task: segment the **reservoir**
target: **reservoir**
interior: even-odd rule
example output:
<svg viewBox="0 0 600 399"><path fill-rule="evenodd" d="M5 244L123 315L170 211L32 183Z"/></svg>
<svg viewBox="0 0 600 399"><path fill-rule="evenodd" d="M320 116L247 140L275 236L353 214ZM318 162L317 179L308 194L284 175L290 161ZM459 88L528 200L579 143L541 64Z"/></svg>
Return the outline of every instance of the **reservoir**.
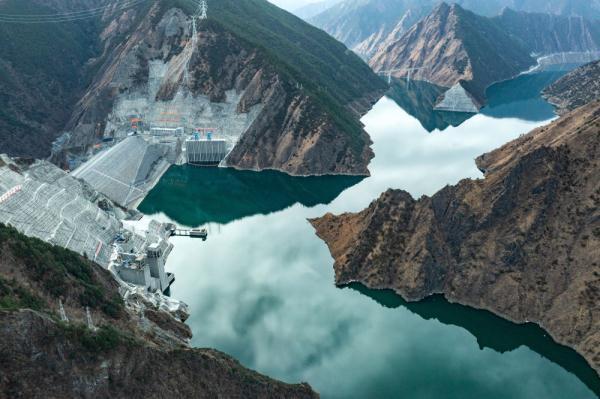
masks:
<svg viewBox="0 0 600 399"><path fill-rule="evenodd" d="M184 166L172 166L139 207L144 214L192 228L205 227L210 231L208 241L173 238L175 246L166 268L178 276L170 293L190 305L193 346L215 348L236 357L243 365L287 382L307 382L325 398L596 398L600 393L600 378L575 351L557 344L536 325L517 325L485 312L446 302L442 297L432 297L418 303L407 303L390 291L371 291L357 284L341 288L334 285L333 261L325 244L317 238L306 219L332 213L360 211L389 187L403 189L415 196L429 195L464 178L482 178L474 163L474 158L554 119L553 108L539 97L540 90L564 72L553 71L527 75L489 88L489 105L478 115L431 112L427 105L438 89L424 83L398 81L363 119L376 155L370 166L371 176L365 179L354 177L291 177L274 171L254 172Z"/></svg>

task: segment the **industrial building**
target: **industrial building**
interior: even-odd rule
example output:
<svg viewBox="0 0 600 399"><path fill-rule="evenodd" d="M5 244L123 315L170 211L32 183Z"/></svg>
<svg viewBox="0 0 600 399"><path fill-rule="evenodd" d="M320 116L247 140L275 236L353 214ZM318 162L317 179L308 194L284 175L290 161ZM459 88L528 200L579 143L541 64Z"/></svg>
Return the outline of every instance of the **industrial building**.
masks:
<svg viewBox="0 0 600 399"><path fill-rule="evenodd" d="M220 139L213 139L209 136L205 138L200 138L197 136L193 136L185 141L186 149L186 160L188 164L199 166L218 166L228 153L226 140Z"/></svg>
<svg viewBox="0 0 600 399"><path fill-rule="evenodd" d="M142 287L148 292L166 292L174 280L174 275L165 272L165 262L173 247L168 241L173 229L172 225L150 220L145 228L133 228L122 220L133 214L114 205L102 195L80 180L45 161L37 161L32 164L18 163L6 156L0 156L0 223L13 226L22 233L71 250L85 256L113 272L124 282Z"/></svg>
<svg viewBox="0 0 600 399"><path fill-rule="evenodd" d="M150 134L153 136L183 136L184 134L184 128L182 127L173 128L161 127L152 127L150 130Z"/></svg>
<svg viewBox="0 0 600 399"><path fill-rule="evenodd" d="M157 291L166 292L175 279L174 275L165 271L165 263L173 247L168 241L171 230L171 226L151 220L147 228L142 230L143 235L138 231L134 234L129 230L118 237L115 243L117 257L113 266L114 270L123 280L145 288L152 292ZM144 237L144 243L139 243L140 237ZM143 252L136 251L136 248L143 248Z"/></svg>

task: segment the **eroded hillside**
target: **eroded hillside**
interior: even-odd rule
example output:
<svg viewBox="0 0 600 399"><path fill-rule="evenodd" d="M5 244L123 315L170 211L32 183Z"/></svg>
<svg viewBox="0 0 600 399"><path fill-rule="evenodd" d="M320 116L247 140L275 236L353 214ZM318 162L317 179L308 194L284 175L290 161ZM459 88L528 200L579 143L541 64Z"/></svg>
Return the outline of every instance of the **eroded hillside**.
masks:
<svg viewBox="0 0 600 399"><path fill-rule="evenodd" d="M0 397L150 397L240 398L249 396L260 398L311 398L318 397L307 384L295 385L283 384L246 369L229 356L211 349L191 349L186 345L191 334L188 327L175 317L142 298L121 299L118 284L108 271L70 251L22 235L14 229L0 225L0 358ZM91 329L85 309L88 308L92 324Z"/></svg>
<svg viewBox="0 0 600 399"><path fill-rule="evenodd" d="M477 159L478 167L486 174L482 180L467 179L454 186L447 186L433 196L414 199L405 191L389 190L362 212L337 216L329 214L311 221L318 234L328 245L335 262L336 284L343 284L358 281L371 288L391 288L408 300L415 301L440 292L450 301L489 310L517 323L535 322L547 330L556 341L576 349L596 371L600 372L600 163L600 102L595 102L580 108L545 127L539 128Z"/></svg>

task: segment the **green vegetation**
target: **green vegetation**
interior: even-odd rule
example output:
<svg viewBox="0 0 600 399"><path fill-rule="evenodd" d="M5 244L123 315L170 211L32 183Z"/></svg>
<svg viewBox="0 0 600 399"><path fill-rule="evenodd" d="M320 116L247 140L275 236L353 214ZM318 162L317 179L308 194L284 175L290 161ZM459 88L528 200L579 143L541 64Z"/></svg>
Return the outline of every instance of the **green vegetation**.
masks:
<svg viewBox="0 0 600 399"><path fill-rule="evenodd" d="M65 324L61 323L60 326L62 331L68 339L78 343L86 350L94 354L104 353L117 348L122 345L131 345L136 343L136 340L111 326L106 325L102 326L96 331L92 331L82 324Z"/></svg>
<svg viewBox="0 0 600 399"><path fill-rule="evenodd" d="M123 310L123 302L118 294L109 295L94 271L92 262L67 249L49 244L35 238L31 238L19 233L16 229L0 224L0 256L5 256L9 252L24 264L26 272L32 280L39 284L50 295L56 298L64 297L77 293L80 305L102 310L106 315L117 318Z"/></svg>
<svg viewBox="0 0 600 399"><path fill-rule="evenodd" d="M303 89L316 103L320 107L325 110L339 128L358 139L362 131L361 124L346 106L351 102L360 98L367 93L380 89L385 89L386 85L358 56L324 32L264 0L208 0L209 20L202 22L218 30L223 29L230 32L249 47L259 49L271 65L291 84L301 85ZM190 14L196 12L196 5L188 0L162 0L161 5L164 10L173 7L178 7ZM356 142L355 150L362 150L364 142Z"/></svg>
<svg viewBox="0 0 600 399"><path fill-rule="evenodd" d="M97 62L95 67L90 67L87 62L103 53L99 35L106 23L97 19L88 19L80 21L52 24L0 24L0 63L11 67L0 69L0 146L12 155L47 156L49 144L64 127L75 103L81 96L101 62ZM353 141L356 150L362 150L365 146L359 139L363 128L357 119L346 106L366 93L385 88L385 83L375 75L360 58L326 34L264 0L209 0L209 20L202 22L231 32L250 48L258 48L267 60L284 79L291 89L299 87L312 98L315 104L326 112L340 129L358 139ZM50 6L41 6L30 0L6 0L0 3L0 12L7 14L51 14L57 12ZM169 8L178 7L191 14L197 11L197 2L190 0L156 0L163 10L155 15L157 19ZM154 3L150 1L135 7L139 15L145 15ZM111 42L116 43L125 38L128 32L123 32Z"/></svg>
<svg viewBox="0 0 600 399"><path fill-rule="evenodd" d="M16 281L14 279L10 281L4 279L0 276L0 310L16 310L25 308L40 311L45 308L45 304L43 300L23 287Z"/></svg>
<svg viewBox="0 0 600 399"><path fill-rule="evenodd" d="M9 154L41 157L49 154L49 144L64 126L74 104L92 76L85 65L88 60L100 53L98 38L99 30L98 22L93 20L85 20L74 22L37 24L19 23L0 23L0 147ZM57 12L51 8L29 0L6 0L0 3L0 11L4 14L52 14Z"/></svg>

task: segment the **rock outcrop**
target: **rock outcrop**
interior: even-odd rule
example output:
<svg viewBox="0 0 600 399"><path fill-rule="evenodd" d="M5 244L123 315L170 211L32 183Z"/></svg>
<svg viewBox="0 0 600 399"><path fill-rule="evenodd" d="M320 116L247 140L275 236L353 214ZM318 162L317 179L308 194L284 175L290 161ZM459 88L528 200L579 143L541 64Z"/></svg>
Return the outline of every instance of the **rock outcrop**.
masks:
<svg viewBox="0 0 600 399"><path fill-rule="evenodd" d="M209 4L208 20L196 21L198 36L192 37L192 16L198 11L193 2L156 0L126 7L113 0L105 0L106 11L81 24L88 30L81 32L80 25L66 25L60 32L70 40L53 40L54 53L69 53L69 70L52 62L34 63L17 51L3 52L0 62L10 66L24 56L33 74L46 82L57 76L60 80L50 95L42 90L39 96L33 96L37 83L15 86L16 78L1 84L9 94L8 106L0 112L8 114L0 123L24 124L25 128L45 126L43 146L25 145L35 139L36 134L19 134L19 141L7 149L9 154L44 156L50 151L50 142L63 133L54 147L53 161L67 167L67 158L77 158L103 139L127 135L131 118L148 117L145 123L169 127L213 127L214 121L225 121L218 128L240 144L227 160L230 166L247 169L278 169L294 175L347 174L368 175L367 165L373 156L369 139L359 119L385 91L386 85L354 54L321 31L263 0L256 2L226 0ZM53 116L25 123L20 111L36 109ZM8 37L18 37L19 29L7 24ZM20 13L33 12L27 6L36 0L26 0ZM60 97L59 109L54 114L52 97ZM68 74L69 80L56 73L55 69ZM11 44L0 40L0 50ZM83 8L77 0L70 6ZM63 80L71 85L62 90Z"/></svg>
<svg viewBox="0 0 600 399"><path fill-rule="evenodd" d="M552 104L557 108L557 113L564 114L590 102L600 99L600 61L596 61L580 67L572 71L548 87L543 92L543 96Z"/></svg>
<svg viewBox="0 0 600 399"><path fill-rule="evenodd" d="M576 52L596 52L600 50L600 27L597 22L587 19L582 16L570 15L565 16L547 13L530 13L522 11L518 12L506 7L500 16L492 18L501 28L522 42L529 51L536 54L546 54Z"/></svg>
<svg viewBox="0 0 600 399"><path fill-rule="evenodd" d="M485 89L494 82L508 79L536 64L525 48L488 19L465 10L456 4L450 5L442 3L430 14L407 31L399 40L394 36L382 44L369 63L375 71L391 71L391 75L398 78L412 75L413 79L422 80L447 88L453 88L444 102L443 110L475 112L485 103ZM463 108L449 109L455 103Z"/></svg>
<svg viewBox="0 0 600 399"><path fill-rule="evenodd" d="M16 230L0 225L0 397L34 397L55 398L78 397L114 397L118 398L141 397L155 398L176 397L211 398L217 397L236 398L250 397L263 398L318 398L307 384L293 385L281 383L249 370L230 357L215 350L189 348L190 329L172 314L147 302L141 308L139 298L121 299L118 284L108 271L70 251L19 234Z"/></svg>
<svg viewBox="0 0 600 399"><path fill-rule="evenodd" d="M328 245L335 262L335 282L341 285L357 281L371 288L391 288L408 300L416 301L437 293L443 294L449 301L489 310L517 323L534 322L546 329L556 341L576 349L599 374L600 371L600 101L577 109L545 127L539 128L477 159L478 166L486 175L481 181L468 179L444 188L432 197L425 196L417 200L402 190L389 190L362 212L337 216L329 214L311 221L318 234Z"/></svg>
<svg viewBox="0 0 600 399"><path fill-rule="evenodd" d="M403 33L421 18L431 11L440 1L434 0L345 0L310 18L310 22L324 30L364 57L370 58L387 36L394 32L395 35ZM456 0L452 2L483 16L492 17L497 16L506 7L519 11L567 16L578 16L587 18L591 21L600 18L600 0L570 0L558 1L536 0Z"/></svg>

